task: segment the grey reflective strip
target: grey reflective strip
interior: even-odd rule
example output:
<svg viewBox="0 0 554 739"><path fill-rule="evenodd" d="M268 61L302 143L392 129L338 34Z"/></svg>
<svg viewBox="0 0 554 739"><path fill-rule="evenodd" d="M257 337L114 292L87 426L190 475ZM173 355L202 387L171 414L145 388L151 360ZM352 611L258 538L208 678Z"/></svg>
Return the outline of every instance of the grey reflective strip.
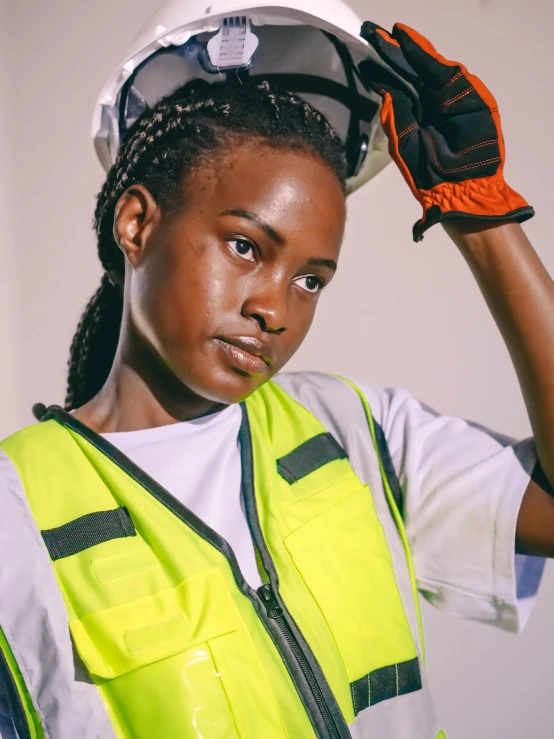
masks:
<svg viewBox="0 0 554 739"><path fill-rule="evenodd" d="M386 700L417 691L423 689L418 657L411 660L377 669L350 684L354 711L355 715L366 708Z"/></svg>
<svg viewBox="0 0 554 739"><path fill-rule="evenodd" d="M101 543L115 539L136 536L134 525L126 508L122 507L115 509L95 512L87 514L56 528L41 531L42 537L53 561L70 556Z"/></svg>
<svg viewBox="0 0 554 739"><path fill-rule="evenodd" d="M0 518L0 625L17 661L41 723L44 734L49 739L117 739L97 688L86 675L78 674L82 668L75 664L73 650L68 627L68 616L47 550L32 515L18 474L10 459L0 449L0 499L2 503L2 514Z"/></svg>
<svg viewBox="0 0 554 739"><path fill-rule="evenodd" d="M280 475L291 484L332 461L345 458L347 454L330 433L322 433L308 440L287 455L277 460L277 468Z"/></svg>

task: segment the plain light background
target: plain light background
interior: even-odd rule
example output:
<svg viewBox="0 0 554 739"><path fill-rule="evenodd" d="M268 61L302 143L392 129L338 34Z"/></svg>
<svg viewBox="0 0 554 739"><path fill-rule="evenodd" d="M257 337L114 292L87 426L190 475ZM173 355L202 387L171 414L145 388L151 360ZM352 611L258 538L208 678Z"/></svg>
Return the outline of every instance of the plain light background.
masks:
<svg viewBox="0 0 554 739"><path fill-rule="evenodd" d="M94 156L90 135L91 110L102 83L122 57L134 34L159 4L158 0L0 0L0 339L1 437L31 422L33 402L63 403L68 349L82 309L98 285L101 274L91 224L95 197L105 176ZM289 368L333 370L377 385L401 385L442 413L454 413L518 437L529 435L528 420L508 354L465 263L439 227L434 227L419 245L411 243L411 227L420 210L393 164L382 173L349 200L349 224L338 276L323 297L310 335ZM490 87L500 104L508 153L506 177L535 207L538 215L524 227L550 271L554 273L554 253L551 226L554 195L551 172L554 166L553 0L386 0L351 0L357 13L388 28L398 19L427 34L444 55L461 60ZM517 638L484 626L450 619L424 606L429 655L429 671L441 721L450 739L547 739L554 736L554 568L548 564L537 606L524 633Z"/></svg>

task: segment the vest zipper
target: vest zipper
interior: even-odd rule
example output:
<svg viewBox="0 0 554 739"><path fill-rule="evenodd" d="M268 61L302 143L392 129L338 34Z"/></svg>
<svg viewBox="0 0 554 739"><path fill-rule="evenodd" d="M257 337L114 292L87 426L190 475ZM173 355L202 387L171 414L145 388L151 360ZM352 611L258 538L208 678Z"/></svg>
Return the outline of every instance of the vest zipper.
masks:
<svg viewBox="0 0 554 739"><path fill-rule="evenodd" d="M243 419L239 433L239 443L241 452L242 494L246 516L253 542L269 580L256 591L250 591L259 596L264 608L264 613L274 627L268 630L287 668L319 739L351 739L351 735L341 711L322 670L316 658L290 613L280 595L278 574L264 537L259 518L256 502L252 440L246 405L241 402L241 407Z"/></svg>
<svg viewBox="0 0 554 739"><path fill-rule="evenodd" d="M266 609L268 617L273 620L282 636L287 643L306 679L317 703L320 708L323 718L328 729L328 735L334 739L341 739L341 738L317 680L298 642L283 615L283 611L276 598L269 583L261 586L257 591Z"/></svg>

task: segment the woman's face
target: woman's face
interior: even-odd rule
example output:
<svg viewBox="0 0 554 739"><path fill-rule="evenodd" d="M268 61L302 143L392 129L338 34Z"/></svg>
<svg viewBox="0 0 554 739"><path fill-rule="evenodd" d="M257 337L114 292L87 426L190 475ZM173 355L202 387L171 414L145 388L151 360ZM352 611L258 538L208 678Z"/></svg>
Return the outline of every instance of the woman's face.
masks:
<svg viewBox="0 0 554 739"><path fill-rule="evenodd" d="M338 179L320 159L295 149L273 149L262 144L246 143L234 146L232 152L202 166L188 178L182 211L165 217L159 207L144 234L138 250L127 253L126 284L126 314L141 341L186 389L203 398L223 404L239 402L281 369L298 349L311 324L322 287L331 281L336 267L345 223L345 200Z"/></svg>

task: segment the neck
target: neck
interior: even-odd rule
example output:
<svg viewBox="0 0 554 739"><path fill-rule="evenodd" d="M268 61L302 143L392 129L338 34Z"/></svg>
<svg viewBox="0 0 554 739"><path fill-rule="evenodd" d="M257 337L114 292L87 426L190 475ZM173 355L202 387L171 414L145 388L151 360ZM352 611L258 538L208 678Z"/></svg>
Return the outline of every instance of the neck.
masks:
<svg viewBox="0 0 554 739"><path fill-rule="evenodd" d="M194 419L225 409L224 404L201 397L182 384L157 357L152 347L141 346L122 335L108 379L98 394L74 412L74 416L98 433L106 433L147 429Z"/></svg>

